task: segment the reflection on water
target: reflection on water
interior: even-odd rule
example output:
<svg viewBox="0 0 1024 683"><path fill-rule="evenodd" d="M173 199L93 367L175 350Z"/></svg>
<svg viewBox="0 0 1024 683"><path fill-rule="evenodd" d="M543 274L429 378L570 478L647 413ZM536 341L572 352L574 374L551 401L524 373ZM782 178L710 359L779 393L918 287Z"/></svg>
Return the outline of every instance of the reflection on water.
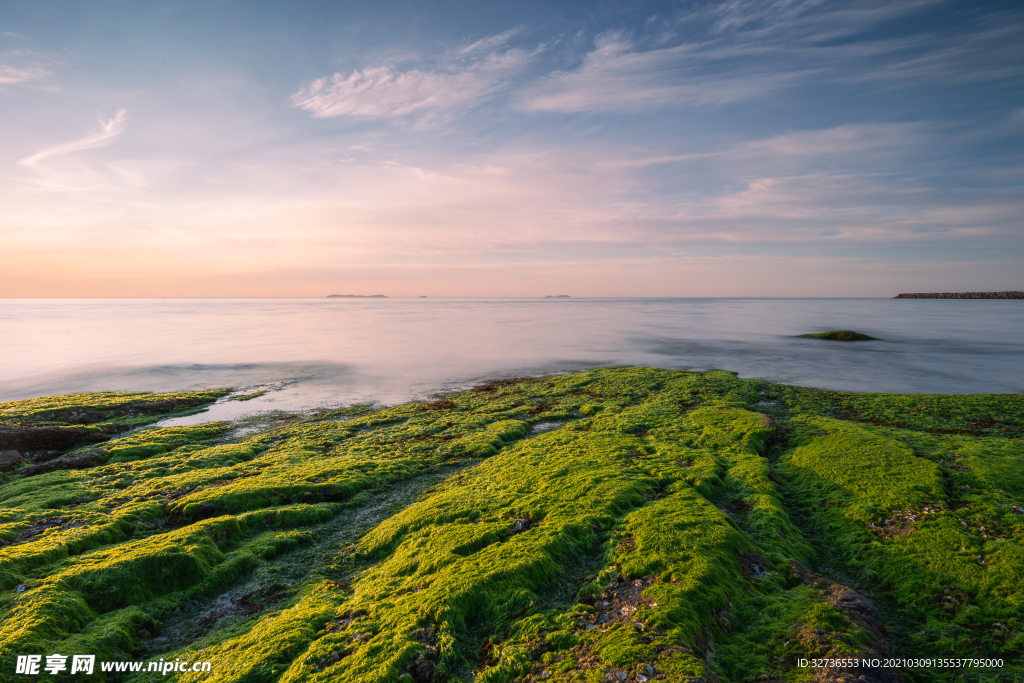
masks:
<svg viewBox="0 0 1024 683"><path fill-rule="evenodd" d="M807 299L396 299L373 300L299 299L9 299L0 301L0 400L76 391L131 390L164 391L205 387L270 388L267 394L247 402L221 401L203 419L230 418L262 411L372 401L395 403L495 377L563 372L622 364L695 369L717 368L789 383L844 390L959 393L1024 392L1024 302L971 300ZM799 339L795 334L848 328L877 337L881 341L849 343Z"/></svg>

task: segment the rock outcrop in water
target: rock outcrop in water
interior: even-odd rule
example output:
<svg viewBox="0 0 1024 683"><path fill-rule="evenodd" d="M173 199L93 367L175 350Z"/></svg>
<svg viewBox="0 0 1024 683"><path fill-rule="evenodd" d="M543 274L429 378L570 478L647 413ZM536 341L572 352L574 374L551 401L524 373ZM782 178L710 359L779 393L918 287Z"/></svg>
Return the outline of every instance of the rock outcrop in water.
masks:
<svg viewBox="0 0 1024 683"><path fill-rule="evenodd" d="M1005 681L1024 672L1024 395L851 394L738 379L734 373L618 368L551 377L500 380L434 400L378 409L358 406L303 415L271 414L256 433L224 423L123 432L123 425L157 417L134 408L146 395L79 395L0 404L4 430L82 428L107 440L62 442L39 458L5 446L0 496L0 680L13 682L17 654L97 654L97 661L211 661L212 672L174 674L181 681L629 681L904 681L951 681L962 674L999 673ZM891 651L901 658L965 656L1002 659L1001 669L852 667L851 658L885 659ZM210 401L218 393L158 397L162 401ZM813 671L799 666L802 659L841 660ZM73 460L82 466L35 471L38 464ZM144 670L115 680L165 680ZM115 679L97 669L95 680Z"/></svg>
<svg viewBox="0 0 1024 683"><path fill-rule="evenodd" d="M1024 299L1024 292L1018 291L1003 291L1001 292L975 292L953 293L902 293L892 298L897 299Z"/></svg>
<svg viewBox="0 0 1024 683"><path fill-rule="evenodd" d="M847 330L833 330L819 333L813 333L798 335L803 338L808 338L838 341L862 341L877 340L875 338L865 334Z"/></svg>

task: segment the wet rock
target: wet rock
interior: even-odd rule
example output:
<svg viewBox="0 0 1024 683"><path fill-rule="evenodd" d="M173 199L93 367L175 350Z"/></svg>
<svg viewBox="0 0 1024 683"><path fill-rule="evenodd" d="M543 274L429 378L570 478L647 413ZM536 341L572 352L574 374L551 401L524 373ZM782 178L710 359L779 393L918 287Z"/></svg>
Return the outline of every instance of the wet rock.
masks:
<svg viewBox="0 0 1024 683"><path fill-rule="evenodd" d="M790 567L803 583L821 589L827 601L847 613L865 628L872 632L885 633L885 628L880 613L868 599L859 593L845 586L835 583L808 570L794 561L790 561Z"/></svg>
<svg viewBox="0 0 1024 683"><path fill-rule="evenodd" d="M0 450L14 449L21 451L54 450L65 450L83 443L96 443L108 440L107 436L93 430L79 427L40 426L32 427L0 428Z"/></svg>
<svg viewBox="0 0 1024 683"><path fill-rule="evenodd" d="M884 660L891 656L891 650L885 639L886 630L880 613L866 597L846 586L838 584L810 571L791 560L789 564L791 569L804 583L820 590L823 600L842 611L852 620L870 632L872 639L858 656ZM812 679L816 683L903 683L903 676L896 670L882 666L869 668L833 667L818 670ZM800 633L799 640L809 650L813 651L825 643L827 636L820 628L810 629L805 627Z"/></svg>
<svg viewBox="0 0 1024 683"><path fill-rule="evenodd" d="M84 469L97 465L99 456L105 455L107 451L97 450L95 451L86 451L64 456L50 461L32 465L21 470L22 475L28 477L58 470L73 469Z"/></svg>
<svg viewBox="0 0 1024 683"><path fill-rule="evenodd" d="M733 499L730 504L732 509L739 513L744 513L754 508L745 501L741 499Z"/></svg>
<svg viewBox="0 0 1024 683"><path fill-rule="evenodd" d="M8 450L0 451L0 472L7 472L15 469L22 464L28 461L28 458L16 450Z"/></svg>
<svg viewBox="0 0 1024 683"><path fill-rule="evenodd" d="M537 523L537 522L529 517L516 517L510 530L514 534L529 530L533 526Z"/></svg>
<svg viewBox="0 0 1024 683"><path fill-rule="evenodd" d="M26 528L20 530L15 538L7 541L0 541L0 547L18 545L29 541L48 530L53 529L58 529L62 530L87 526L86 522L82 520L69 520L59 517L39 519Z"/></svg>
<svg viewBox="0 0 1024 683"><path fill-rule="evenodd" d="M222 508L222 505L215 503L205 503L194 510L193 517L196 519L203 519L215 516Z"/></svg>
<svg viewBox="0 0 1024 683"><path fill-rule="evenodd" d="M434 662L428 658L422 658L413 664L410 668L409 672L416 683L429 683L432 677L435 666Z"/></svg>
<svg viewBox="0 0 1024 683"><path fill-rule="evenodd" d="M737 555L744 578L748 581L762 578L768 575L769 564L767 559L759 553L740 553Z"/></svg>
<svg viewBox="0 0 1024 683"><path fill-rule="evenodd" d="M798 335L803 338L808 338L837 341L860 341L875 340L877 339L864 334L848 330L833 330L825 332Z"/></svg>

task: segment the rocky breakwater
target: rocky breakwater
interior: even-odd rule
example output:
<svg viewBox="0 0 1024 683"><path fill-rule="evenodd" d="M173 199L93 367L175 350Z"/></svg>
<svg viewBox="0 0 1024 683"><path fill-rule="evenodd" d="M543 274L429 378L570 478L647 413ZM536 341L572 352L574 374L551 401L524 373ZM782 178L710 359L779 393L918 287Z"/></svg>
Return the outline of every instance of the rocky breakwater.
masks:
<svg viewBox="0 0 1024 683"><path fill-rule="evenodd" d="M1000 292L972 292L950 293L902 293L892 298L899 299L1024 299L1024 292L1020 291L1002 291Z"/></svg>

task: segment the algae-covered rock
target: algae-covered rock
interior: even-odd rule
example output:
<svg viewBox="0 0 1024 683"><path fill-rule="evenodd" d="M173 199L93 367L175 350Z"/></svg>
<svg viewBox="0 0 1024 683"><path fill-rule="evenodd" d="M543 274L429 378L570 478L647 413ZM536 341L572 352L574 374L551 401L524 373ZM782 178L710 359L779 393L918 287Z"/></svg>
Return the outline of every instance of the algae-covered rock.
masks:
<svg viewBox="0 0 1024 683"><path fill-rule="evenodd" d="M1000 669L968 674L1020 676L1024 634L1024 397L1015 395L934 396L832 392L739 379L734 373L618 368L551 377L499 380L437 400L373 410L359 406L270 421L243 439L226 423L133 431L108 426L156 419L164 411L196 409L173 396L83 394L0 404L5 429L87 430L54 452L4 447L0 492L0 681L15 680L18 655L96 654L98 662L143 662L136 673L95 670L95 680L158 681L147 662L211 662L210 671L175 671L181 681L690 681L954 681L966 670L933 665L901 670L884 663L890 654L903 658L972 656L1003 661ZM816 658L834 663L812 670L799 662Z"/></svg>
<svg viewBox="0 0 1024 683"><path fill-rule="evenodd" d="M828 340L837 341L861 341L876 340L876 338L860 333L848 330L834 330L818 333L811 333L799 335L802 338L807 338Z"/></svg>

